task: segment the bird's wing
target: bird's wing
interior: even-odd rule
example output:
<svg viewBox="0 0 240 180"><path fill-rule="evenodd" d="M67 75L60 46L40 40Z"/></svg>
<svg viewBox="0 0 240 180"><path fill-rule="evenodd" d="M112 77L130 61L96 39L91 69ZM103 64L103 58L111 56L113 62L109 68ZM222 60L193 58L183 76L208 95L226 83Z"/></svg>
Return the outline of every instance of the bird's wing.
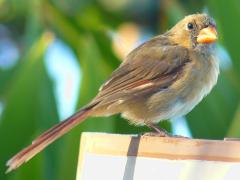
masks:
<svg viewBox="0 0 240 180"><path fill-rule="evenodd" d="M104 101L105 102L111 102L115 101L119 99L123 99L134 94L138 94L147 93L152 91L164 89L171 85L172 83L176 81L185 65L190 61L189 54L187 49L178 45L168 45L166 44L162 45L160 41L154 39L147 42L142 45L129 54L125 61L113 72L109 80L101 87L97 96L93 101L94 102Z"/></svg>

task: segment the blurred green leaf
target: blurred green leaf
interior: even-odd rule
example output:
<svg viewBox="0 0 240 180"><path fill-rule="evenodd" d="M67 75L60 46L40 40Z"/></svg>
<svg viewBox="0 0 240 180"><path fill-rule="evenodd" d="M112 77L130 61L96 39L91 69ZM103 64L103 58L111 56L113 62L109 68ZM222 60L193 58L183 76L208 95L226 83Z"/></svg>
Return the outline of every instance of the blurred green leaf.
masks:
<svg viewBox="0 0 240 180"><path fill-rule="evenodd" d="M10 179L29 179L29 177L36 179L42 179L41 176L45 178L46 174L54 171L53 167L56 165L56 152L51 151L51 148L47 150L43 158L36 158L21 168L17 172L6 175L2 173L6 170L5 164L8 159L26 145L30 143L34 136L47 127L54 124L58 121L58 118L55 101L51 82L47 75L44 64L42 60L42 57L45 50L50 41L45 38L49 38L49 34L44 34L36 43L26 56L24 63L20 64L18 70L14 75L13 79L7 89L7 92L4 98L5 107L1 117L0 136L0 142L5 145L1 147L0 156L2 157L0 160L0 179L6 179L7 177ZM53 175L47 177L51 179L50 177L54 178L54 172Z"/></svg>
<svg viewBox="0 0 240 180"><path fill-rule="evenodd" d="M239 138L240 136L240 107L239 105L236 111L230 127L228 130L226 137L232 137Z"/></svg>
<svg viewBox="0 0 240 180"><path fill-rule="evenodd" d="M16 68L11 68L13 69L6 70L0 69L0 101L2 97L3 97L9 83L9 80L10 82L12 78Z"/></svg>
<svg viewBox="0 0 240 180"><path fill-rule="evenodd" d="M44 15L44 19L45 23L49 25L54 30L63 38L65 42L69 44L73 49L76 52L80 45L81 48L81 45L85 42L82 42L80 38L79 39L80 35L79 28L78 30L76 24L73 23L71 18L66 17L61 11L50 2L46 0L43 0L42 6L41 7L43 11L47 11L46 12Z"/></svg>
<svg viewBox="0 0 240 180"><path fill-rule="evenodd" d="M187 116L188 122L191 130L194 137L200 138L221 139L225 136L230 125L238 102L238 92L233 87L233 86L228 79L225 73L222 71L216 86L210 94L191 112ZM225 113L219 113L223 111Z"/></svg>
<svg viewBox="0 0 240 180"><path fill-rule="evenodd" d="M222 0L211 0L207 2L209 4L209 8L211 12L214 16L217 22L220 33L220 39L225 46L229 53L232 58L234 66L233 68L236 68L238 75L240 71L239 51L239 48L240 36L238 35L240 31L240 24L238 23L234 23L233 19L238 19L240 16L239 5L239 1L237 0L226 1Z"/></svg>

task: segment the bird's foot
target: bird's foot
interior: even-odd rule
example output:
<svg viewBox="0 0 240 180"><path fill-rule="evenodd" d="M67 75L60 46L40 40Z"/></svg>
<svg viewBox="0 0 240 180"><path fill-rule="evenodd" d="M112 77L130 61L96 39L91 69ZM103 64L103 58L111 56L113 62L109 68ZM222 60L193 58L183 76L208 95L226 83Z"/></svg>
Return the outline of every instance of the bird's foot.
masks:
<svg viewBox="0 0 240 180"><path fill-rule="evenodd" d="M185 136L179 135L173 135L170 137L177 138L190 139L192 138L190 138Z"/></svg>
<svg viewBox="0 0 240 180"><path fill-rule="evenodd" d="M190 138L179 135L173 135L171 134L167 131L166 130L159 127L153 124L147 124L147 126L156 131L154 132L148 132L143 134L142 136L147 136L162 137L166 137L181 138L188 139Z"/></svg>
<svg viewBox="0 0 240 180"><path fill-rule="evenodd" d="M144 136L159 137L165 137L178 138L189 139L191 138L179 135L173 135L169 133L161 132L162 133L156 132L147 132L140 135L143 136L144 138Z"/></svg>
<svg viewBox="0 0 240 180"><path fill-rule="evenodd" d="M172 136L169 132L162 128L161 128L154 124L148 123L149 124L145 124L150 128L152 129L156 132L149 132L144 134L144 136L148 136L163 137L170 137Z"/></svg>
<svg viewBox="0 0 240 180"><path fill-rule="evenodd" d="M145 132L147 133L143 133L142 136L146 136L159 137L172 137L172 135L168 133L164 132Z"/></svg>

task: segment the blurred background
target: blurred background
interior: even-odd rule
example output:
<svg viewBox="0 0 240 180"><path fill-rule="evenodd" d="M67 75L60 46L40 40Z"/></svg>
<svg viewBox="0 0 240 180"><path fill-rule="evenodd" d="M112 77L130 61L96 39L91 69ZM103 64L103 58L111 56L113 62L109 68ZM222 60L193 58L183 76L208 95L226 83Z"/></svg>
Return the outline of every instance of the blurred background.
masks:
<svg viewBox="0 0 240 180"><path fill-rule="evenodd" d="M35 137L48 128L69 116L95 96L99 87L119 64L130 50L153 36L164 32L186 15L198 12L205 12L214 17L218 25L219 37L217 52L220 60L221 72L218 83L210 95L206 98L190 113L185 117L179 118L171 122L162 122L160 125L175 133L196 138L219 139L226 137L240 137L240 108L239 104L240 90L240 23L235 22L240 18L240 1L234 0L204 0L93 0L0 0L0 143L0 180L13 180L42 179L51 180L55 179L62 180L75 180L80 133L84 131L119 133L137 133L150 130L148 128L131 126L118 115L106 118L92 118L87 120L16 171L5 175L5 162L13 155L31 142Z"/></svg>

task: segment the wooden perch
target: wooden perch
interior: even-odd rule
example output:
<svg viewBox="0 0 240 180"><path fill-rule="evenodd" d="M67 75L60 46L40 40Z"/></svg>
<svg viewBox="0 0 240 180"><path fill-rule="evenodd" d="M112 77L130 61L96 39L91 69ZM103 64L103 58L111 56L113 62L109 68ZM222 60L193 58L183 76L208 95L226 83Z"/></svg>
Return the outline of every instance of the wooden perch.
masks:
<svg viewBox="0 0 240 180"><path fill-rule="evenodd" d="M174 138L158 137L126 135L113 134L91 133L83 133L81 140L79 160L77 174L77 180L92 180L98 179L111 180L130 180L134 179L138 180L153 179L168 179L166 180L177 179L199 179L239 179L240 165L240 141L235 141L231 140L226 141Z"/></svg>

